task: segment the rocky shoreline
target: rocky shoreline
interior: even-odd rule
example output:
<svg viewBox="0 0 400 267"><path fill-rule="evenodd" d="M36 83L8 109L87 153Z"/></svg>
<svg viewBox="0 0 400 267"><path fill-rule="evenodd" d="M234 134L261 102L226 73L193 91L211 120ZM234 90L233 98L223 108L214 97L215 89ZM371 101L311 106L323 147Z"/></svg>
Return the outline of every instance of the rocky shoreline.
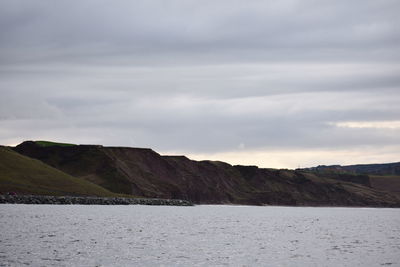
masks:
<svg viewBox="0 0 400 267"><path fill-rule="evenodd" d="M0 204L58 204L64 205L69 204L92 205L157 205L180 206L194 206L191 202L186 200L172 199L141 198L132 198L110 197L88 197L66 196L54 196L32 195L0 195Z"/></svg>

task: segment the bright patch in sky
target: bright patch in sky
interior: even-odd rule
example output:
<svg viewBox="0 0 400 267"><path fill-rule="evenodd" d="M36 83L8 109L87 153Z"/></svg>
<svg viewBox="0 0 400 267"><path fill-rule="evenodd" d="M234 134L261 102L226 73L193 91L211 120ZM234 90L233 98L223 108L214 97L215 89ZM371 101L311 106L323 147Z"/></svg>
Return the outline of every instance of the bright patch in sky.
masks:
<svg viewBox="0 0 400 267"><path fill-rule="evenodd" d="M341 122L331 123L329 124L334 125L338 127L357 128L368 128L387 129L400 129L400 121L374 121L358 122L352 121L354 122Z"/></svg>

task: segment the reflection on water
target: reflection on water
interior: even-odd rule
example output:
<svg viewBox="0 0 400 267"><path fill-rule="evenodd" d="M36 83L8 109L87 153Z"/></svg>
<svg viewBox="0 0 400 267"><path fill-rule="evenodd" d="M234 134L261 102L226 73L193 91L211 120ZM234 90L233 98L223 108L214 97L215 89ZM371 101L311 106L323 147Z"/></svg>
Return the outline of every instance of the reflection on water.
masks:
<svg viewBox="0 0 400 267"><path fill-rule="evenodd" d="M22 265L45 266L175 266L199 265L204 266L226 265L234 266L400 266L400 209L328 208L217 206L174 207L170 206L95 206L65 205L18 205L6 204L0 206L0 266L18 266Z"/></svg>

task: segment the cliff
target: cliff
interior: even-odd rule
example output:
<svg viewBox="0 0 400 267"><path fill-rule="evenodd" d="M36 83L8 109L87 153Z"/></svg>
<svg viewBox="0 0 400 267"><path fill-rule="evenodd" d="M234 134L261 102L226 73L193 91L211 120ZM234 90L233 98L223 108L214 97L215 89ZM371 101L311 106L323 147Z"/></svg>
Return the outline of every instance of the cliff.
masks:
<svg viewBox="0 0 400 267"><path fill-rule="evenodd" d="M53 145L45 146L31 141L20 144L14 150L26 156L37 159L72 176L94 183L115 193L132 194L138 196L152 198L166 198L183 199L198 203L226 203L264 205L264 204L275 205L348 206L400 206L399 198L386 192L377 190L367 185L338 179L306 171L279 170L273 169L262 169L255 166L233 166L223 162L213 161L194 161L182 156L162 156L150 149L118 147L108 147L89 145L73 145L63 146Z"/></svg>

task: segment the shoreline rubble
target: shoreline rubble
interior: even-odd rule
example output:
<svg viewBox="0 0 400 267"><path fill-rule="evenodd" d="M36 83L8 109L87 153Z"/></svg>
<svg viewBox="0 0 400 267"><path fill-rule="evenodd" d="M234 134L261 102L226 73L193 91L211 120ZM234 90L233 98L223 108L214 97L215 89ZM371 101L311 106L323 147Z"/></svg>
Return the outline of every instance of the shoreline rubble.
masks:
<svg viewBox="0 0 400 267"><path fill-rule="evenodd" d="M71 204L90 205L143 205L176 206L194 206L190 201L177 199L169 199L147 198L134 198L112 197L94 197L72 196L56 196L34 195L0 195L0 204L46 204L67 205Z"/></svg>

